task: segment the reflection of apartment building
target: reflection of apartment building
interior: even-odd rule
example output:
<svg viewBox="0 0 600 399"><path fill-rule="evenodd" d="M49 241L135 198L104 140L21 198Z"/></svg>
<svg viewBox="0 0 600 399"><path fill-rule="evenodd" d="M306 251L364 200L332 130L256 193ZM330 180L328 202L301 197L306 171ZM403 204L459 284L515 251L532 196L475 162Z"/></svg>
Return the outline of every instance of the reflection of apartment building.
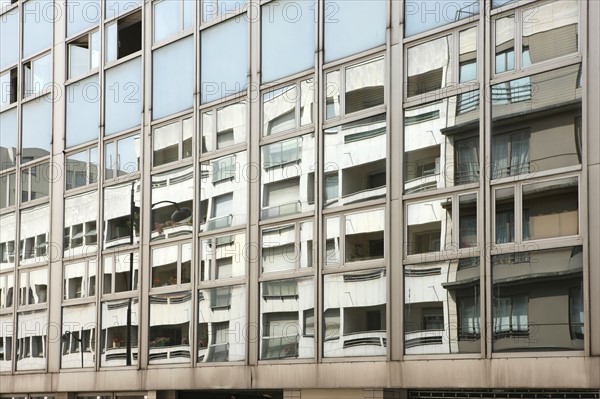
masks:
<svg viewBox="0 0 600 399"><path fill-rule="evenodd" d="M415 399L600 399L600 201L599 69L600 2L580 0L381 0L359 1L321 0L0 0L0 399L168 399L181 398L252 399L396 398Z"/></svg>

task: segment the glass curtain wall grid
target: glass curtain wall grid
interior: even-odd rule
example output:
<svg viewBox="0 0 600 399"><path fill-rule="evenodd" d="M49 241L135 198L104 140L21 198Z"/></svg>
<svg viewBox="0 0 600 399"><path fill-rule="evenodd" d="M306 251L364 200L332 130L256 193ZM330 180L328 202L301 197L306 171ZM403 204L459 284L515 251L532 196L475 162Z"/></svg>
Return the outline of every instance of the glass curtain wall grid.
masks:
<svg viewBox="0 0 600 399"><path fill-rule="evenodd" d="M584 237L586 193L584 109L583 1L458 1L453 9L432 1L444 16L437 20L421 9L423 2L358 1L152 0L66 0L65 20L32 22L57 4L40 0L0 0L0 88L0 373L70 369L147 368L162 365L254 364L284 362L327 362L337 358L395 360L428 357L497 357L516 352L535 357L558 351L585 354L589 315L585 305L587 254ZM47 322L60 324L60 343L48 339ZM49 295L62 296L59 311L49 312ZM392 52L392 37L400 38L401 52ZM62 276L58 285L49 270Z"/></svg>

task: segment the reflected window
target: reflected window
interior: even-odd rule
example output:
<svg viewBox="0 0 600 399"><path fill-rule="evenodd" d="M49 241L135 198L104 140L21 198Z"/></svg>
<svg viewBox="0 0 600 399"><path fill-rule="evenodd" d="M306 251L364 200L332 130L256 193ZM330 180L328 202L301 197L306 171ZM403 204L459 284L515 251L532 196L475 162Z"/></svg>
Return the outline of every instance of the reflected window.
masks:
<svg viewBox="0 0 600 399"><path fill-rule="evenodd" d="M16 213L9 213L7 214L0 215L0 271L8 270L13 271L15 264L15 256L18 251L18 247L15 246L16 228L17 228L16 221Z"/></svg>
<svg viewBox="0 0 600 399"><path fill-rule="evenodd" d="M19 282L18 303L19 307L44 303L48 302L48 269L44 268L42 269L37 269L19 273Z"/></svg>
<svg viewBox="0 0 600 399"><path fill-rule="evenodd" d="M202 131L202 137L201 150L203 154L209 152L229 147L238 144L246 143L246 118L247 108L246 101L241 101L207 110L203 112L201 117Z"/></svg>
<svg viewBox="0 0 600 399"><path fill-rule="evenodd" d="M495 241L498 244L512 242L515 240L515 208L514 187L508 187L495 190Z"/></svg>
<svg viewBox="0 0 600 399"><path fill-rule="evenodd" d="M119 253L114 253L104 256L102 266L102 270L103 276L102 281L103 295L110 295L110 294L137 290L139 281L139 256L138 252L123 252Z"/></svg>
<svg viewBox="0 0 600 399"><path fill-rule="evenodd" d="M17 108L13 108L7 111L0 113L0 171L3 170L15 167L18 147L17 140L18 136L17 121L18 114Z"/></svg>
<svg viewBox="0 0 600 399"><path fill-rule="evenodd" d="M16 191L16 173L11 173L0 176L0 209L13 206L15 205Z"/></svg>
<svg viewBox="0 0 600 399"><path fill-rule="evenodd" d="M11 308L13 304L14 284L14 276L13 272L8 274L0 274L0 309L4 309Z"/></svg>
<svg viewBox="0 0 600 399"><path fill-rule="evenodd" d="M69 79L77 78L79 76L83 75L99 66L100 48L100 34L97 30L84 35L77 39L67 44L68 52L68 75Z"/></svg>
<svg viewBox="0 0 600 399"><path fill-rule="evenodd" d="M100 342L100 363L101 367L123 366L136 365L138 361L138 335L139 313L139 302L137 298L129 298L125 299L107 302L103 302L101 306L101 329L99 338Z"/></svg>
<svg viewBox="0 0 600 399"><path fill-rule="evenodd" d="M201 231L215 230L245 224L247 216L246 211L247 205L246 201L247 181L244 177L247 172L245 168L247 164L247 151L234 154L235 162L232 166L232 154L218 159L201 163L201 182L200 227Z"/></svg>
<svg viewBox="0 0 600 399"><path fill-rule="evenodd" d="M17 68L13 68L8 71L0 75L0 108L4 108L4 107L17 102L18 92Z"/></svg>
<svg viewBox="0 0 600 399"><path fill-rule="evenodd" d="M306 79L292 84L269 91L263 94L263 102L262 106L263 118L263 135L265 136L283 133L302 128L303 126L312 125L313 121L314 84L312 79Z"/></svg>
<svg viewBox="0 0 600 399"><path fill-rule="evenodd" d="M232 362L245 360L246 340L243 335L246 324L246 289L243 285L199 290L197 342L198 346L197 361L201 363L224 362Z"/></svg>
<svg viewBox="0 0 600 399"><path fill-rule="evenodd" d="M315 10L314 3L309 1L297 2L287 0L263 5L261 9L261 19L262 39L261 43L262 57L262 82L268 82L312 68L314 64L315 20ZM294 43L293 47L289 43ZM294 18L292 13L296 14Z"/></svg>
<svg viewBox="0 0 600 399"><path fill-rule="evenodd" d="M12 367L13 351L12 347L14 336L13 314L7 314L5 315L0 315L0 326L3 326L0 329L0 372L8 372L12 371Z"/></svg>
<svg viewBox="0 0 600 399"><path fill-rule="evenodd" d="M364 271L330 274L324 276L323 332L324 336L323 349L323 357L341 357L384 356L387 350L386 293L386 272L382 268Z"/></svg>
<svg viewBox="0 0 600 399"><path fill-rule="evenodd" d="M45 92L51 88L53 80L52 79L52 58L51 54L47 54L33 60L23 63L23 98L27 97L37 95Z"/></svg>
<svg viewBox="0 0 600 399"><path fill-rule="evenodd" d="M246 274L246 250L245 233L235 233L226 235L201 239L200 280L203 281L219 280L231 278L242 277Z"/></svg>
<svg viewBox="0 0 600 399"><path fill-rule="evenodd" d="M191 118L186 118L155 128L153 132L153 166L158 166L191 157L192 153L193 122Z"/></svg>
<svg viewBox="0 0 600 399"><path fill-rule="evenodd" d="M191 358L191 353L190 338L192 331L191 314L192 316L192 296L190 291L150 296L150 322L148 342L149 349L148 360L149 364L182 363L189 363Z"/></svg>
<svg viewBox="0 0 600 399"><path fill-rule="evenodd" d="M379 115L324 130L325 149L324 154L324 171L327 177L326 181L327 193L325 207L342 206L373 199L384 198L386 194L386 124L385 115ZM332 185L336 182L342 186L337 188ZM338 197L330 197L333 193L338 193Z"/></svg>
<svg viewBox="0 0 600 399"><path fill-rule="evenodd" d="M355 112L382 105L384 104L385 59L381 56L374 59L359 62L340 69L331 71L326 74L326 118L330 119Z"/></svg>
<svg viewBox="0 0 600 399"><path fill-rule="evenodd" d="M141 188L139 180L127 183L104 188L104 229L104 249L126 245L131 245L139 242L140 230L140 207L139 209L140 202Z"/></svg>
<svg viewBox="0 0 600 399"><path fill-rule="evenodd" d="M17 314L17 341L15 357L17 370L42 370L46 368L47 348L47 340L48 310L38 310L36 311L24 312Z"/></svg>
<svg viewBox="0 0 600 399"><path fill-rule="evenodd" d="M25 209L21 211L20 226L20 240L18 249L20 265L40 263L47 263L49 259L48 256L48 248L49 244L48 239L50 227L50 222L49 205L45 204L36 207Z"/></svg>
<svg viewBox="0 0 600 399"><path fill-rule="evenodd" d="M573 299L572 287L582 287L583 254L582 247L566 247L546 250L501 254L492 257L493 291L492 289L493 347L494 352L514 351L583 350L583 340L573 336L573 318L578 316L572 314L572 310L582 313ZM583 320L576 319L576 327L583 327ZM544 311L553 308L552 312Z"/></svg>
<svg viewBox="0 0 600 399"><path fill-rule="evenodd" d="M97 219L99 210L98 207L98 193L94 191L65 198L64 228L63 247L65 257L85 255L95 255L97 248Z"/></svg>
<svg viewBox="0 0 600 399"><path fill-rule="evenodd" d="M194 194L193 179L193 172L192 167L189 167L159 174L152 176L152 183L151 228L151 240L156 240L191 234L192 230L193 198Z"/></svg>
<svg viewBox="0 0 600 399"><path fill-rule="evenodd" d="M192 253L191 242L182 244L156 248L152 248L152 258L151 287L156 288L174 285L183 285L191 282L191 263Z"/></svg>
<svg viewBox="0 0 600 399"><path fill-rule="evenodd" d="M303 314L310 309L314 309L314 285L312 277L296 279L269 281L260 283L261 298L260 303L260 319L261 323L260 340L260 360L274 360L292 358L314 358L314 337L305 336L302 332L303 322Z"/></svg>
<svg viewBox="0 0 600 399"><path fill-rule="evenodd" d="M98 147L93 147L74 154L67 155L65 165L65 182L67 191L73 189L96 183L98 180Z"/></svg>
<svg viewBox="0 0 600 399"><path fill-rule="evenodd" d="M104 177L106 180L118 177L126 177L134 174L140 170L140 158L141 154L140 141L140 134L130 136L105 143L105 164Z"/></svg>
<svg viewBox="0 0 600 399"><path fill-rule="evenodd" d="M64 307L62 314L61 355L61 368L73 368L92 367L95 365L96 321L96 308L95 304L87 304L85 305Z"/></svg>
<svg viewBox="0 0 600 399"><path fill-rule="evenodd" d="M35 200L49 196L49 183L52 171L50 169L49 163L44 163L21 170L21 203Z"/></svg>
<svg viewBox="0 0 600 399"><path fill-rule="evenodd" d="M262 245L261 252L263 273L294 270L308 267L312 267L314 258L313 247L313 223L310 221L283 226L273 227L262 230Z"/></svg>
<svg viewBox="0 0 600 399"><path fill-rule="evenodd" d="M96 272L97 264L95 259L93 260L85 260L80 262L67 264L64 265L63 280L63 299L66 300L94 296L96 291Z"/></svg>

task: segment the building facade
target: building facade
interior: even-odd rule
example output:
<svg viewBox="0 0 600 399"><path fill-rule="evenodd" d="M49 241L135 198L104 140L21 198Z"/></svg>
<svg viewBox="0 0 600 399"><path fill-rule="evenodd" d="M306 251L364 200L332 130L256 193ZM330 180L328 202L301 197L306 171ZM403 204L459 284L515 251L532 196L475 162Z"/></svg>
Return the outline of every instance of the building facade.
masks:
<svg viewBox="0 0 600 399"><path fill-rule="evenodd" d="M0 0L0 398L116 398L600 398L600 2L580 0L271 0Z"/></svg>

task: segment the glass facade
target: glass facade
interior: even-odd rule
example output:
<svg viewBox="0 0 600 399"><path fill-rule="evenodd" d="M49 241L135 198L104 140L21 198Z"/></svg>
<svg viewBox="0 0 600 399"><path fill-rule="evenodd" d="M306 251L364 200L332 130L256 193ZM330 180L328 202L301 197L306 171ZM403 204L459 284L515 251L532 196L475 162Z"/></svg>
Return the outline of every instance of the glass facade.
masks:
<svg viewBox="0 0 600 399"><path fill-rule="evenodd" d="M0 1L0 139L0 373L49 372L80 368L92 371L188 367L411 360L449 358L543 357L560 350L579 357L589 352L589 257L587 207L590 192L585 143L598 131L586 122L586 2L573 0L508 1L394 1L66 0L65 24L41 17L56 3L37 0ZM54 324L60 333L43 327Z"/></svg>

